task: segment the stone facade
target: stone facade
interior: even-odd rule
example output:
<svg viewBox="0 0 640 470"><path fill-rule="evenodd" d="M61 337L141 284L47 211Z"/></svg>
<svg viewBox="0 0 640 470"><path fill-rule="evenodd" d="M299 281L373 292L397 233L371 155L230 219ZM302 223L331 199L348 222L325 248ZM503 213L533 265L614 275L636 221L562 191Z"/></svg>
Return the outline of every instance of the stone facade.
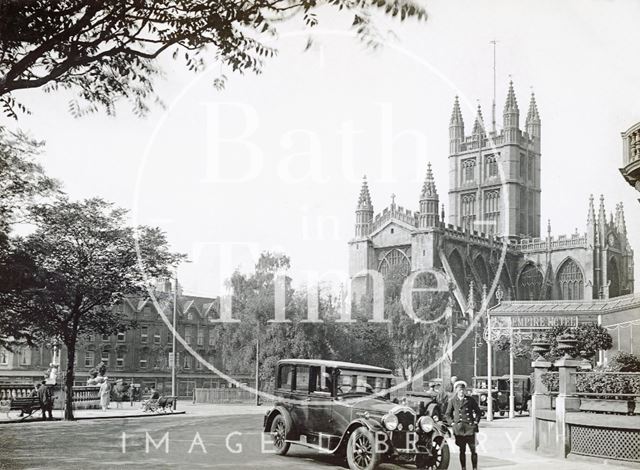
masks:
<svg viewBox="0 0 640 470"><path fill-rule="evenodd" d="M107 376L114 378L120 378L140 384L144 387L155 386L162 392L171 392L171 369L169 365L169 354L172 348L172 334L159 314L153 300L146 298L129 298L113 308L121 310L126 319L136 321L136 328L117 335L90 335L80 339L76 353L76 385L84 385L91 369L102 361L108 365ZM178 295L177 331L199 355L217 368L222 369L221 352L217 350L212 333L213 329L212 321L218 317L219 299ZM51 361L51 351L46 348L23 348L14 353L4 350L0 350L0 376L4 382L16 383L41 380ZM226 382L218 378L194 357L178 342L178 393L182 396L190 396L194 387L217 387ZM165 315L172 321L172 302L163 302ZM61 372L66 369L66 349L61 350ZM172 298L169 290L163 294Z"/></svg>
<svg viewBox="0 0 640 470"><path fill-rule="evenodd" d="M431 168L428 163L426 178L418 197L418 210L414 211L397 205L393 196L390 205L375 215L367 181L363 181L356 210L355 236L349 243L349 264L352 298L357 302L371 293L372 281L366 271L378 271L384 276L389 268L400 266L407 274L424 269L438 269L453 283L458 312L469 312L468 300L473 298L478 306L483 288L491 285L496 276L507 300L551 300L603 299L633 293L633 252L628 239L622 204L616 205L615 211L607 216L604 198L600 198L597 212L592 196L585 210L586 222L582 232L552 237L550 223L547 224L545 237L541 237L540 197L541 193L541 122L535 98L532 93L524 129L520 129L519 111L514 89L510 82L503 114L503 130L486 132L481 110L477 112L471 136L465 135L462 114L456 97L450 122L449 175L449 223L445 223L444 205L439 212L440 201ZM458 363L466 372L456 374L468 379L469 357L453 357L453 364ZM459 355L467 356L471 348L461 344ZM470 292L470 285L477 288Z"/></svg>

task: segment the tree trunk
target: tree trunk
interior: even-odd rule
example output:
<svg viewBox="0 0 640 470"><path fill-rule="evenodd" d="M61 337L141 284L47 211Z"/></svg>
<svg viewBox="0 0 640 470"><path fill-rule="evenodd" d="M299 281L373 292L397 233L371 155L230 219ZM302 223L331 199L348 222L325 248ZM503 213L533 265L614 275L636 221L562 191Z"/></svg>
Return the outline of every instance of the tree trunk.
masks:
<svg viewBox="0 0 640 470"><path fill-rule="evenodd" d="M67 369L65 377L65 386L66 390L65 397L64 420L74 420L73 409L73 390L74 378L75 356L75 342L72 344L66 344L67 352Z"/></svg>

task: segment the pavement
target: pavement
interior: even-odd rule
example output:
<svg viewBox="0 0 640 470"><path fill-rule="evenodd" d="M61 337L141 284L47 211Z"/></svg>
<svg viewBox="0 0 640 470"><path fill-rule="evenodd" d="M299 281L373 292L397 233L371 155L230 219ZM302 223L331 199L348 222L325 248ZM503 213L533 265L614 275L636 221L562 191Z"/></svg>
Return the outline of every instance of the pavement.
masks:
<svg viewBox="0 0 640 470"><path fill-rule="evenodd" d="M176 411L167 413L161 412L154 413L148 412L142 412L140 403L136 402L132 405L125 402L119 409L114 403L105 411L98 409L86 409L74 410L74 416L77 420L98 419L133 418L145 418L161 416L167 414L188 414L194 416L217 416L240 415L255 414L264 415L269 406L261 406L237 404L222 404L218 405L210 404L195 404L187 402L178 402ZM42 422L42 415L40 411L36 411L32 416L22 420L9 418L6 413L0 413L0 424L35 422ZM54 420L59 421L63 418L63 410L53 410L52 415Z"/></svg>
<svg viewBox="0 0 640 470"><path fill-rule="evenodd" d="M56 421L50 422L34 421L0 426L0 469L22 469L41 468L64 469L115 468L191 469L195 468L238 469L347 469L343 459L313 451L300 446L292 446L288 456L278 456L270 453L269 436L262 433L262 416L268 407L237 405L203 405L179 404L178 409L186 412L181 415L162 415L145 419L114 415L114 419L90 419L71 422ZM612 462L607 465L590 461L567 460L536 454L531 451L531 419L524 416L511 419L497 419L491 423L481 422L478 448L480 469L557 470L599 470L624 468ZM450 470L460 470L457 447L450 441L451 457ZM379 468L386 470L406 468L387 464ZM109 409L106 413L123 412Z"/></svg>

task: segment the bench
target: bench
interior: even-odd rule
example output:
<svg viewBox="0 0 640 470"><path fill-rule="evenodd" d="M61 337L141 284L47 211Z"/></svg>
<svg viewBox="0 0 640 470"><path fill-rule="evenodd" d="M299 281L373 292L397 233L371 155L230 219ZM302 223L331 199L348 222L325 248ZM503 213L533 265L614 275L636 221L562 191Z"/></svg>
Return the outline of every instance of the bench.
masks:
<svg viewBox="0 0 640 470"><path fill-rule="evenodd" d="M173 407L176 402L177 398L176 396L161 396L157 399L151 399L149 395L147 395L147 399L145 401L143 396L142 408L144 412L150 411L151 412L173 412Z"/></svg>
<svg viewBox="0 0 640 470"><path fill-rule="evenodd" d="M23 420L31 416L36 411L41 410L39 399L36 395L35 397L19 397L10 399L8 405L4 405L8 419L12 420L15 419L19 419Z"/></svg>

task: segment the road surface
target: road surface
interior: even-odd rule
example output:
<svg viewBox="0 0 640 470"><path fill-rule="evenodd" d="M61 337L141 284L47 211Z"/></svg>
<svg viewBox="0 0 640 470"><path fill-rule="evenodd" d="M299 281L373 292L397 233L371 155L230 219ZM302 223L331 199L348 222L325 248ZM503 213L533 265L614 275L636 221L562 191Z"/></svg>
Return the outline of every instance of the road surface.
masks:
<svg viewBox="0 0 640 470"><path fill-rule="evenodd" d="M50 468L56 469L121 468L171 468L186 469L201 468L230 469L346 469L346 465L341 459L317 453L294 445L286 457L271 455L267 441L263 452L263 439L269 439L261 433L262 415L204 416L187 415L174 416L81 421L68 423L62 422L38 422L0 425L0 469ZM482 423L481 444L479 448L480 468L519 469L517 470L551 468L557 470L586 469L585 462L560 461L537 456L526 451L530 425L529 418L522 417L511 420L497 420L489 424ZM452 446L450 470L460 470L456 448ZM388 470L403 468L393 465L381 467ZM589 463L588 468L597 468L601 466ZM617 467L608 464L608 469Z"/></svg>

